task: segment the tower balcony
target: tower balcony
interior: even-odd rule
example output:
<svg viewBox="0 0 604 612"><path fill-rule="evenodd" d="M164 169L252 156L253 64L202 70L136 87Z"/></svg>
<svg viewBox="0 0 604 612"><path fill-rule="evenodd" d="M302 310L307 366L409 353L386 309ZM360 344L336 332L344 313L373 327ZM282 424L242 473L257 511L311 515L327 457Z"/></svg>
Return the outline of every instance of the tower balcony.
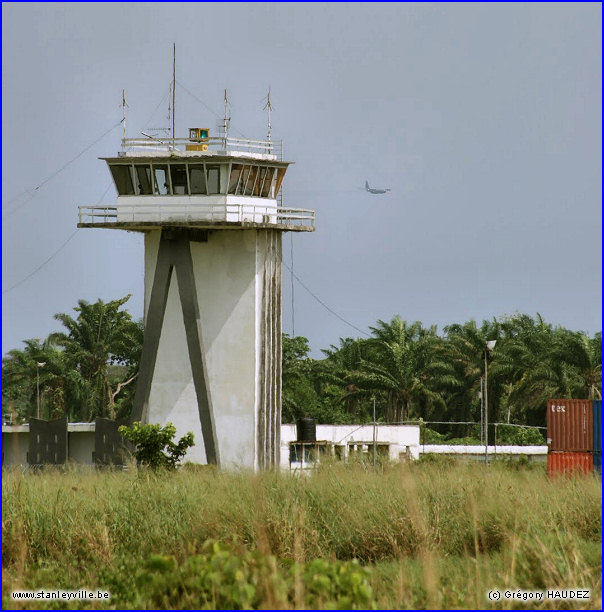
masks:
<svg viewBox="0 0 604 612"><path fill-rule="evenodd" d="M226 195L207 196L169 196L119 197L116 206L79 206L78 226L83 228L96 227L145 231L164 226L212 229L263 228L277 229L285 231L314 231L314 210L278 207L277 200Z"/></svg>

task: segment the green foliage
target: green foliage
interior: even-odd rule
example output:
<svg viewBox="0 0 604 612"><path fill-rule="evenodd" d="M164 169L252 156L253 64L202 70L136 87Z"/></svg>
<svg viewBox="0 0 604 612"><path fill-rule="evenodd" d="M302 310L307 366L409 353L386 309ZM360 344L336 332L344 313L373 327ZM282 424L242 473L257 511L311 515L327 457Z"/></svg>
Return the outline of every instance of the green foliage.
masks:
<svg viewBox="0 0 604 612"><path fill-rule="evenodd" d="M314 609L336 609L340 610L359 609L374 609L372 588L369 583L370 571L355 560L347 562L316 559L305 565L301 569L294 566L289 576L293 575L294 579L297 573L301 576L305 595L306 605Z"/></svg>
<svg viewBox="0 0 604 612"><path fill-rule="evenodd" d="M489 423L504 422L544 427L546 400L553 397L600 398L602 391L602 332L592 336L546 323L541 316L515 315L478 323L472 320L447 326L439 336L435 327L394 317L388 322L380 320L371 328L371 338L344 338L324 351L324 359L312 359L307 338L282 336L282 422L293 422L301 416L314 417L319 423L360 423L373 421L374 397L377 421L393 423L419 417L427 421L480 421L482 382L484 375L484 348L487 340L497 340L495 350L489 355L488 396ZM11 350L3 359L3 419L21 423L37 412L37 375L39 369L42 418L53 418L65 415L72 421L90 421L96 417L127 418L131 412L143 339L143 326L122 309L129 296L114 301L89 303L81 299L75 309L76 317L61 313L54 317L64 325L65 332L52 334L45 340L26 340L24 350ZM450 432L450 438L470 435L462 426ZM493 428L489 429L489 442L493 444Z"/></svg>
<svg viewBox="0 0 604 612"><path fill-rule="evenodd" d="M437 456L405 466L386 467L377 475L360 467L336 466L302 479L271 473L255 474L203 471L147 472L142 479L136 471L104 472L77 470L24 474L17 470L3 474L2 526L4 608L31 608L31 603L9 600L13 589L66 588L79 585L111 591L111 609L192 609L205 607L243 607L301 609L346 607L389 609L479 609L490 606L484 595L493 585L534 590L542 583L552 590L573 584L601 592L601 481L589 475L551 481L540 464L525 470L494 460L489 468ZM82 602L43 602L42 607L82 607ZM599 599L591 599L590 606L599 609ZM370 600L363 584L372 588Z"/></svg>
<svg viewBox="0 0 604 612"><path fill-rule="evenodd" d="M146 603L150 598L152 605L163 608L216 609L257 609L267 607L287 607L296 600L296 589L301 592L305 608L322 609L367 609L372 607L373 594L369 582L370 572L356 561L345 562L317 559L305 564L290 563L280 568L275 557L243 548L237 550L220 542L209 540L203 545L201 554L188 557L179 566L174 557L154 555L149 558L144 567L137 575L136 584Z"/></svg>
<svg viewBox="0 0 604 612"><path fill-rule="evenodd" d="M310 350L307 339L299 336L292 338L283 333L282 346L282 422L294 422L298 418L304 416L312 416L316 414L319 403L318 395L314 385L314 360L308 356Z"/></svg>
<svg viewBox="0 0 604 612"><path fill-rule="evenodd" d="M198 609L257 609L265 599L264 587L269 585L284 598L285 588L283 581L276 571L275 558L255 552L243 550L236 554L226 545L210 540L204 544L201 554L188 557L182 564L178 565L174 557L154 555L148 560L143 570L139 571L136 581L139 592L158 609L175 608Z"/></svg>
<svg viewBox="0 0 604 612"><path fill-rule="evenodd" d="M458 438L451 438L446 441L445 444L461 446L465 446L480 445L481 443L479 439L469 436Z"/></svg>
<svg viewBox="0 0 604 612"><path fill-rule="evenodd" d="M131 408L143 337L142 322L133 322L129 313L120 309L130 297L105 303L100 300L92 304L80 299L75 310L78 314L76 318L61 313L54 316L68 331L53 333L45 340L26 340L24 350L11 350L3 359L2 367L3 383L3 416L13 421L24 421L37 414L37 376L39 372L41 418L54 418L65 415L72 421L88 421L100 416L112 418L129 416ZM38 368L37 363L45 364Z"/></svg>
<svg viewBox="0 0 604 612"><path fill-rule="evenodd" d="M497 427L497 445L515 445L528 446L533 445L537 446L546 444L546 441L543 435L538 429L525 427L516 427L501 425Z"/></svg>
<svg viewBox="0 0 604 612"><path fill-rule="evenodd" d="M120 415L116 410L116 399L122 390L135 380L142 347L143 334L142 323L133 321L129 313L120 309L130 299L129 295L123 298L105 303L100 300L91 304L82 299L74 309L78 314L77 319L61 312L54 317L67 328L67 332L51 334L51 339L63 348L69 368L75 375L73 380L74 394L73 401L79 404L79 410L82 420L92 420L97 416L105 416L111 418L128 416L130 406L120 405ZM125 374L116 381L111 381L110 366L121 366Z"/></svg>
<svg viewBox="0 0 604 612"><path fill-rule="evenodd" d="M143 424L136 422L130 427L120 425L119 430L121 435L135 446L134 455L139 465L147 466L154 470L162 468L171 470L175 469L189 447L194 445L194 435L190 431L175 444L174 439L177 430L171 422L162 427L158 424Z"/></svg>
<svg viewBox="0 0 604 612"><path fill-rule="evenodd" d="M311 416L324 423L367 422L373 420L373 397L376 402L377 420L391 423L419 417L425 420L476 422L480 421L482 388L485 369L485 345L488 340L497 340L496 348L488 355L488 411L490 424L506 421L518 424L544 426L546 401L551 397L585 398L601 398L602 382L601 331L592 336L547 324L538 313L536 318L519 314L477 324L474 320L445 327L443 336L438 336L434 326L424 327L420 322L408 323L396 315L390 322L378 321L369 339L346 338L324 351L326 359L314 360L309 357L308 341L304 338L284 338L283 393L283 422L293 421L299 416ZM450 444L456 438L472 436L478 444L480 436L459 427L446 436ZM538 435L525 433L511 437L523 444L537 443ZM489 443L493 444L494 428L489 428Z"/></svg>
<svg viewBox="0 0 604 612"><path fill-rule="evenodd" d="M436 431L426 426L422 426L420 433L420 443L424 444L433 445L447 444L447 436Z"/></svg>
<svg viewBox="0 0 604 612"><path fill-rule="evenodd" d="M420 322L408 323L397 316L389 323L379 320L376 328L371 328L374 337L369 344L370 349L360 363L358 369L348 373L348 379L360 393L370 396L379 395L385 402L384 418L387 422L396 423L407 420L411 417L429 417L439 408L443 408L445 404L442 391L449 387L454 388L460 383L454 378L451 364L443 359L443 347L441 339L436 335L436 327L424 328Z"/></svg>

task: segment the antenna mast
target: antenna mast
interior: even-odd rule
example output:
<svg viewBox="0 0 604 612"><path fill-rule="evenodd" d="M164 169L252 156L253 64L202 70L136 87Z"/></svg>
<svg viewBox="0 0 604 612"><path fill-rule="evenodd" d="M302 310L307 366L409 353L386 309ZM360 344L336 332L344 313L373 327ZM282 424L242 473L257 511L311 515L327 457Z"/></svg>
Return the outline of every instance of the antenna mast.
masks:
<svg viewBox="0 0 604 612"><path fill-rule="evenodd" d="M271 139L271 112L272 108L270 95L271 93L271 89L269 85L269 89L267 97L267 102L264 108L268 110L268 126L267 139L270 143Z"/></svg>
<svg viewBox="0 0 604 612"><path fill-rule="evenodd" d="M126 102L125 94L125 90L123 88L122 93L122 114L123 134L122 145L122 149L123 151L125 147L126 133L126 109L128 106Z"/></svg>
<svg viewBox="0 0 604 612"><path fill-rule="evenodd" d="M174 143L175 136L175 84L176 86L175 68L176 58L175 43L173 43L173 72L172 95L172 131L173 149L175 142Z"/></svg>
<svg viewBox="0 0 604 612"><path fill-rule="evenodd" d="M226 151L228 136L228 129L230 121L230 116L228 113L228 104L229 106L227 90L225 87L224 94L224 116L223 123L224 145Z"/></svg>

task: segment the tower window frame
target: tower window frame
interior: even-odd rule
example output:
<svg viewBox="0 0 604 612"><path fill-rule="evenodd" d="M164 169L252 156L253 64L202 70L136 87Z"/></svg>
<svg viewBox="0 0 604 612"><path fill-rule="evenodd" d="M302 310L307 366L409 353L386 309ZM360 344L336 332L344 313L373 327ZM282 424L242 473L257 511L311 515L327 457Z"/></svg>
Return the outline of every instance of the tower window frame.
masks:
<svg viewBox="0 0 604 612"><path fill-rule="evenodd" d="M170 180L170 172L169 168L170 164L166 163L156 164L153 163L151 164L154 187L154 195L172 195L172 190ZM163 188L158 185L158 172L164 172ZM165 188L165 192L161 190Z"/></svg>
<svg viewBox="0 0 604 612"><path fill-rule="evenodd" d="M109 167L118 195L135 195L135 190L133 178L133 169L132 164L110 164Z"/></svg>
<svg viewBox="0 0 604 612"><path fill-rule="evenodd" d="M134 175L136 179L136 195L153 195L153 183L151 163L139 164L134 163Z"/></svg>

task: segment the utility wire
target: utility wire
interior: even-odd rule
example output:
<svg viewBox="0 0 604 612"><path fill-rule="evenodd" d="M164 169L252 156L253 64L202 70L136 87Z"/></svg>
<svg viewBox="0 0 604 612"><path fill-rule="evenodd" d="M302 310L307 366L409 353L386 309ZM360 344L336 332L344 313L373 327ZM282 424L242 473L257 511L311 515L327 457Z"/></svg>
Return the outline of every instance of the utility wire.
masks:
<svg viewBox="0 0 604 612"><path fill-rule="evenodd" d="M76 229L62 244L58 249L54 252L41 264L28 275L10 287L2 291L2 296L15 289L37 273L40 270L57 256L67 245L71 241L78 231L79 228ZM110 183L99 200L96 205L99 205L111 187L111 183Z"/></svg>
<svg viewBox="0 0 604 612"><path fill-rule="evenodd" d="M27 189L8 200L7 204L10 204L29 192L30 197L22 203L18 204L6 213L3 215L3 219L11 215L21 207L29 202L36 195L40 188L59 174L101 140L113 130L121 125L122 121L120 121L107 130L103 134L81 151L73 158L46 178L33 189Z"/></svg>
<svg viewBox="0 0 604 612"><path fill-rule="evenodd" d="M354 329L366 337L370 337L370 335L357 327L346 320L323 302L320 298L309 289L293 271L282 259L282 264L288 269L299 284L320 304L329 312L347 325Z"/></svg>
<svg viewBox="0 0 604 612"><path fill-rule="evenodd" d="M160 107L170 95L170 90L168 90L157 105L151 114L151 115L147 121L143 124L146 129L149 129L148 126L150 122L153 118L155 114Z"/></svg>
<svg viewBox="0 0 604 612"><path fill-rule="evenodd" d="M58 249L47 259L39 266L28 275L18 282L5 290L2 291L2 296L9 292L17 288L27 280L33 276L54 258L72 239L77 233L78 229L76 229Z"/></svg>
<svg viewBox="0 0 604 612"><path fill-rule="evenodd" d="M176 79L176 84L182 88L182 89L196 100L205 107L205 108L219 119L224 119L216 111L211 108L181 83ZM243 133L235 128L232 128L243 138L248 138Z"/></svg>

